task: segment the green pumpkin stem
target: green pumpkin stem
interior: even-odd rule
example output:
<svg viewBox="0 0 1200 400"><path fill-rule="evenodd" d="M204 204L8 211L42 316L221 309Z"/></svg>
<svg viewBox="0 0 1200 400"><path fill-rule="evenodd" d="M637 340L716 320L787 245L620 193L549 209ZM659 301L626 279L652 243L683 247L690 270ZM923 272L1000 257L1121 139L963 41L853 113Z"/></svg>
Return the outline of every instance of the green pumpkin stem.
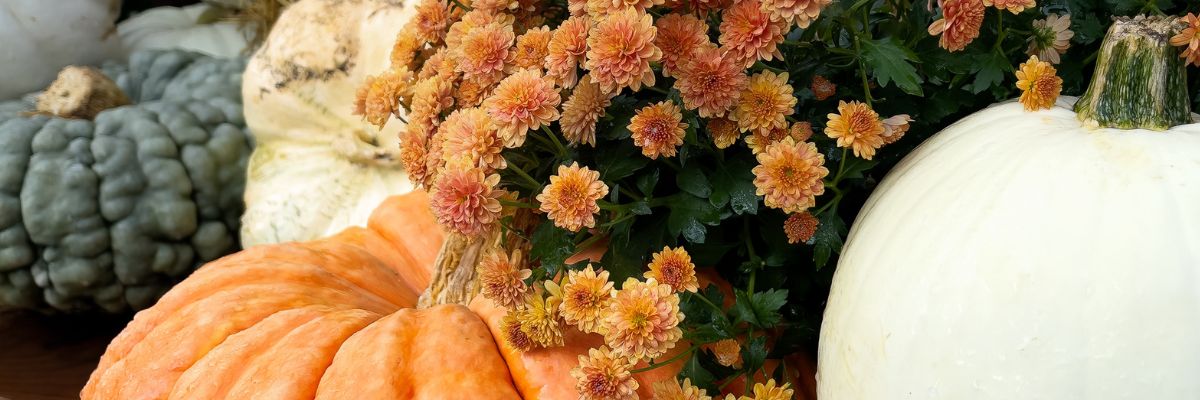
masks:
<svg viewBox="0 0 1200 400"><path fill-rule="evenodd" d="M1116 19L1104 38L1090 85L1074 106L1079 119L1088 125L1108 128L1165 130L1177 125L1191 123L1186 77L1186 63L1180 57L1177 49L1169 44L1169 39L1181 29L1175 17L1151 17L1140 16L1132 18L1125 17Z"/></svg>

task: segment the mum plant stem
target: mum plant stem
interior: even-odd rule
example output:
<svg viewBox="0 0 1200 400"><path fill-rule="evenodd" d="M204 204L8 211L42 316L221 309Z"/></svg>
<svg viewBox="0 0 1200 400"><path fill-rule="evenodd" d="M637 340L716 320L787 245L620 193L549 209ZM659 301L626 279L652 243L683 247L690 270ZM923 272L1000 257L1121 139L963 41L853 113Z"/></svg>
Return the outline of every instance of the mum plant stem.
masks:
<svg viewBox="0 0 1200 400"><path fill-rule="evenodd" d="M653 370L669 364L680 359L685 356L690 354L694 351L699 348L699 345L692 345L688 349L661 362L653 363L646 367L637 369L630 370L629 372L634 374Z"/></svg>

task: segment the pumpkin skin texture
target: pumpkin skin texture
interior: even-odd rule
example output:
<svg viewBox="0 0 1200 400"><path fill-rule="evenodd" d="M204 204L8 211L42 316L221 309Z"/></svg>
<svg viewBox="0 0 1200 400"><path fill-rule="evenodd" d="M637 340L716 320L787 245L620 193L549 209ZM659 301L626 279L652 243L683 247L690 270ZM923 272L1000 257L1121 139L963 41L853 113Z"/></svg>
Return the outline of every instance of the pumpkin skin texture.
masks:
<svg viewBox="0 0 1200 400"><path fill-rule="evenodd" d="M369 76L384 71L390 63L390 51L397 33L414 13L413 7L398 1L376 0L351 1L331 0L305 0L294 3L280 16L262 47L252 57L242 78L246 120L257 144L249 161L241 239L243 247L272 243L310 240L330 236L349 226L364 226L373 210L390 195L408 193L413 188L398 160L399 121L391 121L381 130L352 115L355 91Z"/></svg>
<svg viewBox="0 0 1200 400"><path fill-rule="evenodd" d="M1200 124L1179 125L1165 131L1084 128L1071 108L1076 99L1064 97L1051 109L1028 113L1016 102L998 104L963 119L932 137L895 167L870 197L854 224L836 271L820 337L818 389L821 399L1099 399L1200 398L1200 291L1196 277L1200 260Z"/></svg>

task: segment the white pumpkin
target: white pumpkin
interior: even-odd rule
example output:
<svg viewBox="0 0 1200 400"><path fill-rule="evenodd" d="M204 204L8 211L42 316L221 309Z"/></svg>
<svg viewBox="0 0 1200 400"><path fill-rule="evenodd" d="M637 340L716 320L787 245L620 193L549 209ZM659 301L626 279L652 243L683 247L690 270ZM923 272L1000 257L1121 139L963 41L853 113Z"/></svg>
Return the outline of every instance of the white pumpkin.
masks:
<svg viewBox="0 0 1200 400"><path fill-rule="evenodd" d="M925 399L1200 399L1200 125L1188 110L1184 68L1177 51L1166 44L1170 23L1150 18L1118 21L1106 39L1094 81L1078 106L1085 124L1072 108L1077 100L1062 97L1052 109L1028 113L1016 102L1002 103L969 116L935 135L899 164L872 195L853 226L835 275L820 337L818 385L822 400ZM1141 126L1168 130L1117 129L1112 126ZM1128 57L1113 55L1117 46L1129 51ZM1139 28L1159 32L1147 36Z"/></svg>
<svg viewBox="0 0 1200 400"><path fill-rule="evenodd" d="M249 163L245 198L247 209L242 222L242 243L247 247L259 244L307 240L329 235L352 225L364 225L372 210L390 195L410 192L413 188L398 160L398 120L392 120L380 131L352 113L355 92L368 76L386 70L395 36L415 11L399 1L371 0L352 2L333 0L303 0L289 7L280 17L263 46L253 56L243 77L243 95L247 125L252 131L257 144Z"/></svg>
<svg viewBox="0 0 1200 400"><path fill-rule="evenodd" d="M213 7L202 3L184 7L159 7L150 9L133 16L118 24L117 29L123 50L127 54L138 50L153 49L179 49L203 53L211 56L229 58L240 56L248 45L248 32L244 32L236 21L224 20L201 23L200 18Z"/></svg>
<svg viewBox="0 0 1200 400"><path fill-rule="evenodd" d="M119 10L120 0L6 0L0 3L0 100L9 99L43 88L51 82L62 68L68 65L84 65L97 64L112 57L117 47L116 37L112 33Z"/></svg>

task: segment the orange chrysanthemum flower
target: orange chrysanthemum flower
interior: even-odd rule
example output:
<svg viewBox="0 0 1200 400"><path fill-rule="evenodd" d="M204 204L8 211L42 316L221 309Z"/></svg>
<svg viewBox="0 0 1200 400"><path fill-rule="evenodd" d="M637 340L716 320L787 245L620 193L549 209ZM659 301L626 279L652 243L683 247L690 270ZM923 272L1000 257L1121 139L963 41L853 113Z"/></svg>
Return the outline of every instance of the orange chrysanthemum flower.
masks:
<svg viewBox="0 0 1200 400"><path fill-rule="evenodd" d="M523 352L531 350L537 345L524 331L517 313L513 312L509 312L502 320L501 325L501 330L504 340L512 347L518 351Z"/></svg>
<svg viewBox="0 0 1200 400"><path fill-rule="evenodd" d="M723 50L730 54L732 59L741 66L747 68L754 64L758 59L770 60L783 57L777 46L784 40L783 35L786 31L787 23L780 19L774 19L767 13L762 10L757 0L740 0L722 12L719 41Z"/></svg>
<svg viewBox="0 0 1200 400"><path fill-rule="evenodd" d="M568 0L568 9L570 17L582 17L587 16L587 6L588 0Z"/></svg>
<svg viewBox="0 0 1200 400"><path fill-rule="evenodd" d="M492 82L476 79L461 80L455 92L455 99L459 107L472 107L479 106L486 97L490 96L492 91L495 87L496 82Z"/></svg>
<svg viewBox="0 0 1200 400"><path fill-rule="evenodd" d="M579 356L579 366L571 370L571 375L576 381L576 390L580 393L580 400L634 400L639 399L636 391L639 385L630 372L636 361L618 354L606 347L588 349L588 354Z"/></svg>
<svg viewBox="0 0 1200 400"><path fill-rule="evenodd" d="M445 38L446 47L456 52L467 34L494 22L504 25L512 26L515 20L513 16L509 14L492 12L481 9L474 9L466 13L456 22L452 24Z"/></svg>
<svg viewBox="0 0 1200 400"><path fill-rule="evenodd" d="M881 121L884 127L884 131L883 135L884 139L884 144L891 144L901 139L908 130L913 119L908 114L900 114L888 118Z"/></svg>
<svg viewBox="0 0 1200 400"><path fill-rule="evenodd" d="M369 77L363 86L359 87L356 92L354 107L354 114L363 116L366 121L378 127L382 128L392 115L399 112L402 98L408 95L413 75L405 66L398 68L392 68L379 75Z"/></svg>
<svg viewBox="0 0 1200 400"><path fill-rule="evenodd" d="M478 108L458 109L451 113L439 127L442 137L442 150L443 156L466 157L475 165L488 171L506 168L506 162L501 155L504 146L492 119L486 112Z"/></svg>
<svg viewBox="0 0 1200 400"><path fill-rule="evenodd" d="M552 33L546 25L527 31L517 38L515 49L510 53L508 62L511 68L515 70L524 69L541 69L544 67L549 50L549 43L552 37Z"/></svg>
<svg viewBox="0 0 1200 400"><path fill-rule="evenodd" d="M811 85L811 89L814 94L814 96L818 101L822 101L836 94L837 85L820 75L814 75Z"/></svg>
<svg viewBox="0 0 1200 400"><path fill-rule="evenodd" d="M797 142L803 142L808 140L812 135L811 123L806 122L797 122L788 127L782 127L763 130L757 130L745 138L745 142L755 156L760 153L769 145L779 141L786 137L790 137Z"/></svg>
<svg viewBox="0 0 1200 400"><path fill-rule="evenodd" d="M400 132L399 154L401 163L410 179L417 187L426 187L433 181L427 167L429 151L428 144L433 128L431 123L427 121L411 121Z"/></svg>
<svg viewBox="0 0 1200 400"><path fill-rule="evenodd" d="M740 343L734 339L724 339L706 346L713 354L718 364L726 367L737 368L741 368L742 364L741 349Z"/></svg>
<svg viewBox="0 0 1200 400"><path fill-rule="evenodd" d="M724 57L718 49L705 48L695 51L679 73L675 86L679 91L685 107L697 111L700 116L707 118L723 116L733 107L740 94L746 87L749 79L746 75L743 68L726 55Z"/></svg>
<svg viewBox="0 0 1200 400"><path fill-rule="evenodd" d="M856 101L847 102L839 100L838 113L827 114L828 120L825 130L826 135L837 140L837 146L851 148L856 156L869 160L873 158L875 151L883 145L884 128L877 113L866 104Z"/></svg>
<svg viewBox="0 0 1200 400"><path fill-rule="evenodd" d="M574 161L570 166L560 165L556 175L550 177L550 182L536 198L540 203L540 211L547 213L548 218L554 222L555 226L574 232L584 227L591 228L595 225L594 215L600 211L597 201L607 195L609 189L599 178L599 173L586 167L581 167Z"/></svg>
<svg viewBox="0 0 1200 400"><path fill-rule="evenodd" d="M644 85L651 86L655 85L655 74L649 63L660 60L662 56L661 50L653 44L657 30L652 24L652 16L632 8L627 8L621 11L616 11L603 17L589 32L587 40L588 48L585 65L598 85L607 93L617 92L623 88L628 87L637 92Z"/></svg>
<svg viewBox="0 0 1200 400"><path fill-rule="evenodd" d="M436 75L430 78L419 80L412 88L412 95L411 103L409 107L409 114L415 118L417 116L431 118L435 118L454 104L453 83Z"/></svg>
<svg viewBox="0 0 1200 400"><path fill-rule="evenodd" d="M523 70L507 77L495 88L492 95L484 101L483 106L497 123L506 146L511 148L521 146L524 142L527 131L547 125L559 118L558 107L561 101L561 96L552 83L536 70Z"/></svg>
<svg viewBox="0 0 1200 400"><path fill-rule="evenodd" d="M695 271L695 266L692 262L690 256L683 247L674 248L664 247L662 251L654 254L648 266L649 270L644 273L645 278L652 279L669 286L676 292L697 292L699 287Z"/></svg>
<svg viewBox="0 0 1200 400"><path fill-rule="evenodd" d="M498 22L492 22L466 32L462 37L461 42L456 48L452 47L457 63L457 70L463 74L463 78L469 80L475 79L490 82L498 81L503 76L506 61L509 56L510 48L513 44L515 36L511 25Z"/></svg>
<svg viewBox="0 0 1200 400"><path fill-rule="evenodd" d="M612 94L603 93L598 85L591 81L590 75L586 75L575 88L570 97L563 105L562 117L559 122L564 136L570 144L575 145L585 144L594 146L597 120L605 114L605 110L610 104Z"/></svg>
<svg viewBox="0 0 1200 400"><path fill-rule="evenodd" d="M564 343L562 321L560 316L558 299L551 297L544 297L539 294L526 296L526 302L509 313L515 313L520 323L522 331L536 345L545 348L562 346Z"/></svg>
<svg viewBox="0 0 1200 400"><path fill-rule="evenodd" d="M764 203L769 207L780 209L787 213L796 213L801 212L815 205L815 197L824 193L824 185L823 178L828 175L828 171L824 166L824 158L813 143L805 142L797 142L790 138L785 139L767 146L765 150L757 155L758 165L751 170L755 176L756 195L764 196Z"/></svg>
<svg viewBox="0 0 1200 400"><path fill-rule="evenodd" d="M577 67L584 62L588 47L588 33L591 25L588 16L572 16L562 23L553 33L549 43L548 52L545 62L547 76L559 83L563 88L571 88L576 84L578 77Z"/></svg>
<svg viewBox="0 0 1200 400"><path fill-rule="evenodd" d="M502 207L498 200L503 192L496 188L500 179L498 174L485 175L484 171L472 165L470 161L464 158L460 158L451 161L439 175L431 190L431 207L439 223L451 231L470 237L480 235L498 221Z"/></svg>
<svg viewBox="0 0 1200 400"><path fill-rule="evenodd" d="M1056 75L1056 69L1047 62L1039 60L1037 56L1032 56L1027 62L1022 63L1016 72L1017 81L1016 86L1022 91L1019 100L1027 111L1033 111L1051 108L1055 103L1061 91L1062 85L1062 79Z"/></svg>
<svg viewBox="0 0 1200 400"><path fill-rule="evenodd" d="M656 5L664 4L664 0L587 0L587 11L590 16L597 18L630 9L640 12L644 12L648 9Z"/></svg>
<svg viewBox="0 0 1200 400"><path fill-rule="evenodd" d="M951 52L962 50L979 35L981 25L983 20L985 8L982 0L938 0L942 8L943 18L937 20L929 26L928 31L931 35L941 35L939 45Z"/></svg>
<svg viewBox="0 0 1200 400"><path fill-rule="evenodd" d="M1190 63L1200 67L1200 17L1192 13L1188 13L1187 15L1179 19L1179 23L1184 24L1186 27L1170 39L1170 44L1175 46L1184 47L1181 57Z"/></svg>
<svg viewBox="0 0 1200 400"><path fill-rule="evenodd" d="M514 10L518 9L518 1L514 0L473 0L468 2L472 10L479 10L490 13L497 13Z"/></svg>
<svg viewBox="0 0 1200 400"><path fill-rule="evenodd" d="M788 219L784 221L784 229L789 244L802 243L807 242L814 236L819 223L818 219L809 212L791 214Z"/></svg>
<svg viewBox="0 0 1200 400"><path fill-rule="evenodd" d="M658 32L654 43L662 52L662 72L665 77L672 77L677 72L682 62L690 59L695 51L703 47L716 47L709 40L707 35L708 25L703 21L689 14L672 13L658 19L655 24Z"/></svg>
<svg viewBox="0 0 1200 400"><path fill-rule="evenodd" d="M634 144L641 148L643 155L652 159L656 159L660 156L669 157L675 156L677 147L682 145L688 124L682 122L682 115L678 106L668 100L655 104L649 105L641 109L632 117L628 126Z"/></svg>
<svg viewBox="0 0 1200 400"><path fill-rule="evenodd" d="M576 326L581 332L599 333L601 317L614 291L613 283L609 281L609 272L601 270L597 272L590 264L583 271L570 271L565 283L562 287L562 302L560 307L562 316L567 323Z"/></svg>
<svg viewBox="0 0 1200 400"><path fill-rule="evenodd" d="M1032 28L1033 32L1028 40L1027 55L1036 55L1040 58L1053 64L1058 64L1061 60L1061 54L1065 54L1070 45L1070 41L1074 36L1074 32L1070 30L1071 21L1069 14L1063 15L1048 14L1046 18L1033 21Z"/></svg>
<svg viewBox="0 0 1200 400"><path fill-rule="evenodd" d="M432 190L434 184L438 178L446 163L443 158L442 149L443 136L438 130L439 122L435 119L426 118L424 123L422 119L415 119L410 121L410 125L413 124L426 127L430 133L427 140L426 172L424 180L426 189ZM463 159L463 163L469 165L471 160Z"/></svg>
<svg viewBox="0 0 1200 400"><path fill-rule="evenodd" d="M447 81L452 81L457 79L457 72L454 66L454 62L450 57L445 47L439 47L429 58L424 61L417 75L417 79L428 79L437 76Z"/></svg>
<svg viewBox="0 0 1200 400"><path fill-rule="evenodd" d="M404 67L410 69L414 68L412 64L418 52L425 44L422 40L418 38L415 29L402 29L397 35L390 54L390 64L393 69Z"/></svg>
<svg viewBox="0 0 1200 400"><path fill-rule="evenodd" d="M1035 0L983 0L984 6L993 6L1000 10L1007 10L1015 15L1020 13L1027 8L1032 8L1036 6Z"/></svg>
<svg viewBox="0 0 1200 400"><path fill-rule="evenodd" d="M484 297L505 308L514 309L524 303L529 289L524 280L529 278L533 272L529 269L520 268L520 253L515 251L511 258L500 251L496 251L489 254L480 261L477 267L477 273L480 285L480 292Z"/></svg>
<svg viewBox="0 0 1200 400"><path fill-rule="evenodd" d="M729 118L738 122L738 126L743 132L781 127L786 126L786 117L793 114L797 101L793 94L793 87L787 83L789 76L786 72L777 75L773 72L763 71L751 77L747 86L741 93L737 104Z"/></svg>
<svg viewBox="0 0 1200 400"><path fill-rule="evenodd" d="M653 278L643 283L629 277L611 300L605 315L603 330L606 344L616 353L636 359L659 357L675 346L676 342L682 337L682 331L678 326L684 318L679 309L679 298L668 285L658 283Z"/></svg>
<svg viewBox="0 0 1200 400"><path fill-rule="evenodd" d="M777 19L782 19L789 23L796 22L800 28L807 28L820 14L823 9L833 2L830 0L762 0L762 9Z"/></svg>
<svg viewBox="0 0 1200 400"><path fill-rule="evenodd" d="M755 383L753 388L754 400L789 400L793 399L793 390L788 387L791 384L785 383L781 386L776 386L776 383L774 379L770 379L765 383Z"/></svg>
<svg viewBox="0 0 1200 400"><path fill-rule="evenodd" d="M716 118L708 120L707 129L712 138L715 146L719 149L724 149L729 147L735 143L740 136L740 132L737 128L736 123L726 118Z"/></svg>
<svg viewBox="0 0 1200 400"><path fill-rule="evenodd" d="M445 0L421 0L415 8L416 12L408 26L413 27L415 36L424 43L437 44L442 41L447 31L450 21L450 13L449 6Z"/></svg>
<svg viewBox="0 0 1200 400"><path fill-rule="evenodd" d="M682 383L675 379L669 379L658 382L653 385L653 400L710 400L713 398L706 394L706 391L691 384L690 379L686 378Z"/></svg>

